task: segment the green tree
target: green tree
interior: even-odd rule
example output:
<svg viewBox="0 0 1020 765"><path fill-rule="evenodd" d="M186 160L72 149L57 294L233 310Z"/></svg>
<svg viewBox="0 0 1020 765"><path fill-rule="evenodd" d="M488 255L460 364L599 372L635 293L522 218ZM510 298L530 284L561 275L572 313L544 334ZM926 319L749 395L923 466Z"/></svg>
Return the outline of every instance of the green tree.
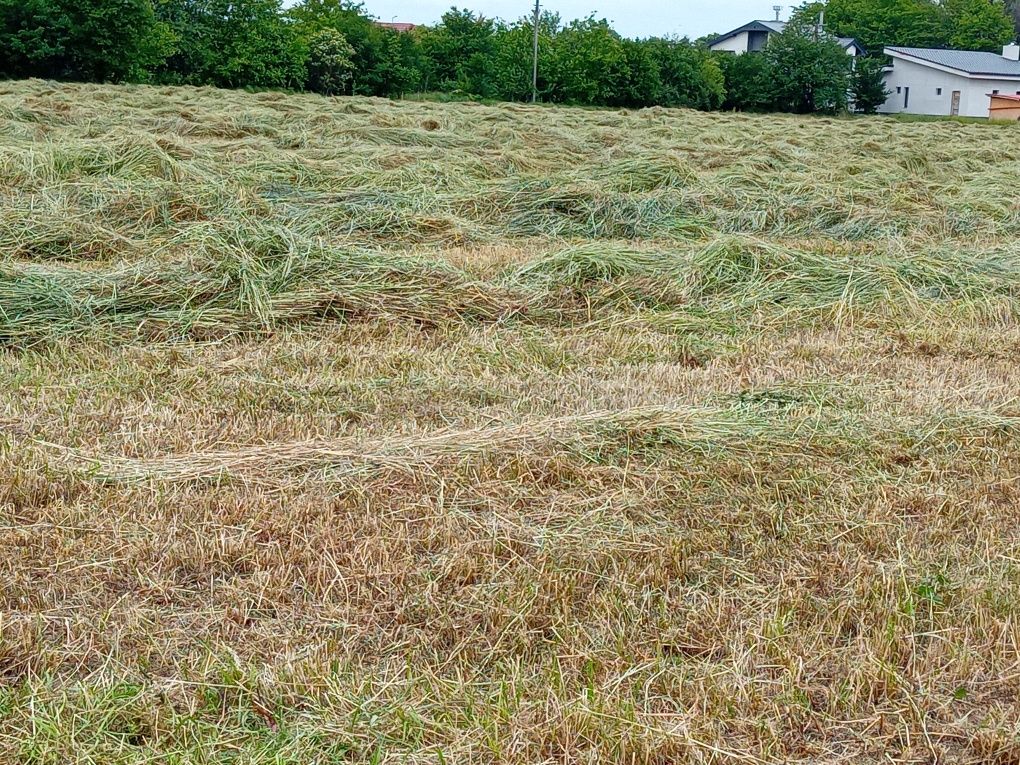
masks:
<svg viewBox="0 0 1020 765"><path fill-rule="evenodd" d="M722 106L726 94L724 74L716 58L705 49L697 47L686 39L678 40L654 38L644 42L659 69L660 84L658 102L664 106L693 108L705 110L716 109Z"/></svg>
<svg viewBox="0 0 1020 765"><path fill-rule="evenodd" d="M176 39L175 50L159 73L163 81L214 85L229 88L252 87L276 87L299 88L304 84L307 47L281 13L280 0L162 0L156 10L173 30Z"/></svg>
<svg viewBox="0 0 1020 765"><path fill-rule="evenodd" d="M619 35L611 28L606 20L597 21L592 17L582 20L575 20L557 35L554 42L550 76L551 82L551 97L556 101L581 104L609 104L618 98L620 82L630 80L627 51Z"/></svg>
<svg viewBox="0 0 1020 765"><path fill-rule="evenodd" d="M646 42L627 39L623 39L622 44L625 56L625 65L622 70L622 77L616 82L615 93L608 101L608 105L633 107L638 108L662 103L662 89L663 85L658 64Z"/></svg>
<svg viewBox="0 0 1020 765"><path fill-rule="evenodd" d="M944 14L945 40L950 47L960 49L999 52L1002 46L1016 38L1013 22L1004 3L993 0L943 0L942 9Z"/></svg>
<svg viewBox="0 0 1020 765"><path fill-rule="evenodd" d="M420 89L423 60L417 36L412 33L399 32L383 27L376 27L372 39L374 58L374 67L362 77L363 86L370 94L391 97L398 97L413 89Z"/></svg>
<svg viewBox="0 0 1020 765"><path fill-rule="evenodd" d="M725 98L722 107L743 111L756 111L767 110L771 103L772 70L770 60L760 53L748 53L743 55L723 54L715 54L715 59L724 76Z"/></svg>
<svg viewBox="0 0 1020 765"><path fill-rule="evenodd" d="M527 17L512 25L497 28L493 43L494 47L494 56L492 69L493 85L496 97L514 101L527 101L532 98L533 20ZM538 88L540 97L545 97L550 87L549 77L554 39L560 25L559 15L546 12L541 15L539 22L539 55Z"/></svg>
<svg viewBox="0 0 1020 765"><path fill-rule="evenodd" d="M353 48L353 69L351 87L352 93L366 95L392 95L403 92L414 73L413 61L405 59L405 43L413 43L414 38L377 26L365 11L362 3L355 0L302 0L286 11L287 20L292 23L299 37L308 45L314 36L326 29L337 30Z"/></svg>
<svg viewBox="0 0 1020 765"><path fill-rule="evenodd" d="M427 63L425 75L428 87L448 91L459 90L473 95L488 97L494 94L493 56L496 28L495 21L477 15L470 11L452 8L442 16L441 23L423 32L421 38L423 56Z"/></svg>
<svg viewBox="0 0 1020 765"><path fill-rule="evenodd" d="M825 31L832 35L855 38L869 53L880 53L885 45L894 45L924 47L938 47L943 45L943 25L939 8L932 0L830 0L826 3L811 2L796 10L790 22L796 25L813 25L817 22L820 10L825 8Z"/></svg>
<svg viewBox="0 0 1020 765"><path fill-rule="evenodd" d="M856 38L870 54L880 54L884 46L945 47L994 51L1013 37L1012 24L1008 8L1002 0L829 0L825 3L815 1L807 3L795 11L793 21L800 24L814 24L823 6L825 11L825 30L832 35Z"/></svg>
<svg viewBox="0 0 1020 765"><path fill-rule="evenodd" d="M353 75L354 65L353 60L354 50L340 32L332 29L323 29L310 40L307 64L308 78L308 86L310 90L327 95L335 95L345 92Z"/></svg>
<svg viewBox="0 0 1020 765"><path fill-rule="evenodd" d="M821 112L836 113L846 110L850 88L851 58L838 42L824 35L817 40L810 29L791 21L782 33L771 37L763 53L771 71L770 104L775 110L799 113Z"/></svg>
<svg viewBox="0 0 1020 765"><path fill-rule="evenodd" d="M151 0L0 0L0 74L10 78L31 76L88 81L145 81L150 71L169 53L171 33L156 17Z"/></svg>
<svg viewBox="0 0 1020 765"><path fill-rule="evenodd" d="M856 111L866 114L874 114L887 98L889 93L885 86L884 71L884 60L876 55L858 59L851 75L851 98Z"/></svg>

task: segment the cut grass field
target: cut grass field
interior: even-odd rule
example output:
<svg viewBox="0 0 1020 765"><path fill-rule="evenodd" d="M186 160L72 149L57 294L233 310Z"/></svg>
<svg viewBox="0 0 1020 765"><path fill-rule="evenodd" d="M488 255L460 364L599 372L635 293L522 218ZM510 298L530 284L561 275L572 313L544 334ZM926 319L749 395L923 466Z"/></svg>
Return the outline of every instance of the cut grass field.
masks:
<svg viewBox="0 0 1020 765"><path fill-rule="evenodd" d="M1020 195L1020 135L1015 126L709 114L656 109L634 112L420 103L191 89L65 85L33 81L0 85L0 763L757 763L1020 762Z"/></svg>

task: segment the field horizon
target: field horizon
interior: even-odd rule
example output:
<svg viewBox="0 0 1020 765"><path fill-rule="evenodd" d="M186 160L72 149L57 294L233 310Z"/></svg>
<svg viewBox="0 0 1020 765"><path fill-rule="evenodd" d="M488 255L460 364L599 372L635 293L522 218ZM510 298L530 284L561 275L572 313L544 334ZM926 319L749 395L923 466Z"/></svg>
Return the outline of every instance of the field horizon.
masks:
<svg viewBox="0 0 1020 765"><path fill-rule="evenodd" d="M34 81L0 83L0 678L0 763L765 763L1012 763L1020 761L1020 534L1020 326L1020 136L1015 125L423 102L139 86L76 85Z"/></svg>

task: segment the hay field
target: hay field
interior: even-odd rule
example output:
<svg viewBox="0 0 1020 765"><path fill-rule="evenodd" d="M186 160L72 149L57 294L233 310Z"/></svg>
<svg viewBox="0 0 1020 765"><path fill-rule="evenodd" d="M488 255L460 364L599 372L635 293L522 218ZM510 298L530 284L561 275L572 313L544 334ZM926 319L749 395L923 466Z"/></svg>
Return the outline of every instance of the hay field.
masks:
<svg viewBox="0 0 1020 765"><path fill-rule="evenodd" d="M1016 126L693 113L655 109L630 113L514 106L440 105L187 89L61 85L34 81L0 85L0 763L213 763L1018 763L1020 758L1020 148Z"/></svg>

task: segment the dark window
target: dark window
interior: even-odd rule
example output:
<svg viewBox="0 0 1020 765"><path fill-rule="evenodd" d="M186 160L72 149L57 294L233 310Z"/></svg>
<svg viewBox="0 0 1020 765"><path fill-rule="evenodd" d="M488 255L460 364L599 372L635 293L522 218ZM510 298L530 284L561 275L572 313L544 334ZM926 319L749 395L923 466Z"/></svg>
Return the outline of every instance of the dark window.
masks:
<svg viewBox="0 0 1020 765"><path fill-rule="evenodd" d="M909 86L904 86L904 99L903 108L906 109L909 107L909 94L910 90Z"/></svg>
<svg viewBox="0 0 1020 765"><path fill-rule="evenodd" d="M940 88L936 88L936 95L941 96L942 94L942 88L938 87Z"/></svg>
<svg viewBox="0 0 1020 765"><path fill-rule="evenodd" d="M748 46L747 50L750 52L758 52L763 50L767 44L768 36L768 32L760 31L750 31L748 34Z"/></svg>
<svg viewBox="0 0 1020 765"><path fill-rule="evenodd" d="M897 94L900 94L902 92L902 88L899 86L897 86L896 90Z"/></svg>
<svg viewBox="0 0 1020 765"><path fill-rule="evenodd" d="M999 90L997 89L993 89L992 94L995 95L999 94Z"/></svg>

